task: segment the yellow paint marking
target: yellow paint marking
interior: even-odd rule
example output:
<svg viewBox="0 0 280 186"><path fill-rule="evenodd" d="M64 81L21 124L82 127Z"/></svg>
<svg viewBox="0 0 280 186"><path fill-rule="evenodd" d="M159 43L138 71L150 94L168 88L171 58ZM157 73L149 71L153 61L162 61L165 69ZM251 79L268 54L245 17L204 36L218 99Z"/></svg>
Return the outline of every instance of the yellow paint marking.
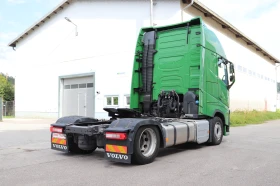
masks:
<svg viewBox="0 0 280 186"><path fill-rule="evenodd" d="M115 152L115 150L112 145L108 145L108 147L110 151L111 152Z"/></svg>
<svg viewBox="0 0 280 186"><path fill-rule="evenodd" d="M121 153L126 153L124 148L122 146L118 146L119 149Z"/></svg>
<svg viewBox="0 0 280 186"><path fill-rule="evenodd" d="M125 154L127 153L127 147L125 146L109 145L107 143L106 147L106 151L111 152L113 152Z"/></svg>

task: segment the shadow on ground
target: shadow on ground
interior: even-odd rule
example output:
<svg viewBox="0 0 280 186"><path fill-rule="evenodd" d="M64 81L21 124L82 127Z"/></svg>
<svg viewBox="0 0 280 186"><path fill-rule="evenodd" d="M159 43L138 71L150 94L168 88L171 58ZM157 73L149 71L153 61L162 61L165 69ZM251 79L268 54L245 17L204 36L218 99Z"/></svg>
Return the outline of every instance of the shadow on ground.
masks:
<svg viewBox="0 0 280 186"><path fill-rule="evenodd" d="M88 162L89 161L97 161L95 160L102 161L103 164L104 162L104 167L108 168L117 167L122 167L124 168L134 166L146 166L144 165L126 164L117 162L113 162L105 159L105 154L103 149L97 149L96 151L91 154L84 154L66 153L56 152L57 156L59 154L62 156L74 158L86 158ZM158 161L163 161L160 159L166 156L172 156L172 155L188 151L191 151L203 148L207 148L207 146L206 144L186 143L188 144L183 144L175 146L170 147L168 148L160 149L156 159L155 158L155 162Z"/></svg>
<svg viewBox="0 0 280 186"><path fill-rule="evenodd" d="M121 163L109 161L105 159L104 155L104 151L103 149L99 149L97 150L91 154L86 154L86 155L67 153L62 153L64 157L65 156L72 157L83 158L87 157L87 158L89 161L94 160L104 161L105 164L103 165L106 167L113 167L111 166L123 167L140 166L142 165L128 164ZM196 150L198 149L207 147L207 145L201 144L191 143L187 143L189 144L185 144L174 146L169 148L161 149L160 150L158 154L157 158L161 158L167 156L171 156L174 154L180 153L188 151ZM158 159L154 160L157 161L161 161Z"/></svg>
<svg viewBox="0 0 280 186"><path fill-rule="evenodd" d="M159 153L157 157L159 157L170 156L170 155L182 152L193 150L195 150L199 149L203 147L208 147L205 145L193 143L186 143L188 144L183 144L163 149L160 149Z"/></svg>

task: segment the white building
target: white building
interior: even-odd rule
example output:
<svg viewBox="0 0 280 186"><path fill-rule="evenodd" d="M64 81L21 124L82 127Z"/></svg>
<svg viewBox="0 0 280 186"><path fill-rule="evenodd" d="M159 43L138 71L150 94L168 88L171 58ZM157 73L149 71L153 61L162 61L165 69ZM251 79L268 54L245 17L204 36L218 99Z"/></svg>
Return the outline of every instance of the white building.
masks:
<svg viewBox="0 0 280 186"><path fill-rule="evenodd" d="M17 73L15 89L16 117L51 117L55 118L67 115L86 115L101 118L107 117L107 113L102 110L107 106L123 107L128 106L127 98L130 93L130 81L136 41L140 28L146 26L171 24L186 21L196 16L201 16L207 26L215 32L222 43L228 59L234 62L236 67L236 82L231 91L231 110L265 109L273 111L276 109L276 78L275 63L279 61L227 22L196 0L187 9L183 10L190 2L186 0L153 0L132 0L66 0L15 39L9 45L15 49ZM67 17L71 22L64 18Z"/></svg>

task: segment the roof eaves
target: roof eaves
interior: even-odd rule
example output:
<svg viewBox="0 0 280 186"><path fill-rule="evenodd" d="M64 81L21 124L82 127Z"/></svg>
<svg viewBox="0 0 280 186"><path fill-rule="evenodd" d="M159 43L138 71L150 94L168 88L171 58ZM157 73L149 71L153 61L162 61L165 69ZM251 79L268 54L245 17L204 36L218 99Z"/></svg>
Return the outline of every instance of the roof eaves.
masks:
<svg viewBox="0 0 280 186"><path fill-rule="evenodd" d="M201 3L197 0L194 0L193 4L192 6L197 9L204 14L205 17L210 17L215 21L220 24L221 24L222 28L227 29L233 33L236 37L241 39L243 40L249 45L255 46L256 51L261 52L263 55L268 57L268 58L276 63L280 63L280 60L279 60L272 55L267 52L266 50L261 47L255 42L240 31L232 25L226 21L214 12ZM26 36L28 35L38 27L43 24L54 15L65 7L65 6L70 4L73 0L64 0L64 1L47 14L37 22L18 36L18 37L8 44L8 46L15 47L17 42L18 42Z"/></svg>
<svg viewBox="0 0 280 186"><path fill-rule="evenodd" d="M37 28L41 26L43 24L54 15L58 13L60 10L64 9L65 6L70 4L73 0L65 0L57 6L51 11L44 16L38 21L30 27L27 29L16 38L7 45L14 48L18 42L26 36L27 36Z"/></svg>

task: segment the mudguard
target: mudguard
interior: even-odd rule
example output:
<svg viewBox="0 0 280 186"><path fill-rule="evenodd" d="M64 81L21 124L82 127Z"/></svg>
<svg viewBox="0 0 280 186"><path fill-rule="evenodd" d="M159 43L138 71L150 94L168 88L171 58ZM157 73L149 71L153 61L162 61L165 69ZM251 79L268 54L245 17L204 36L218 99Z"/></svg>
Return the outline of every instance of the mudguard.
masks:
<svg viewBox="0 0 280 186"><path fill-rule="evenodd" d="M124 141L116 140L111 140L105 139L105 144L118 145L126 146L127 148L127 154L133 154L133 148L135 136L138 129L143 126L148 125L157 126L159 129L160 136L163 143L161 146L165 146L165 135L164 131L160 122L150 118L124 118L113 121L108 128L103 131L106 132L127 132L128 134L128 139Z"/></svg>
<svg viewBox="0 0 280 186"><path fill-rule="evenodd" d="M67 125L83 123L84 122L95 122L99 120L95 120L97 119L87 117L79 116L65 116L67 117L62 117L58 119L55 123L51 124L51 126L63 128L63 134L51 133L51 149L57 150L65 152L69 152L69 137L66 133L65 131ZM56 137L53 136L55 135Z"/></svg>
<svg viewBox="0 0 280 186"><path fill-rule="evenodd" d="M77 124L85 122L95 122L99 120L93 118L81 116L65 116L67 117L62 117L57 120L54 124L51 124L51 126L61 127L65 127L66 125L73 124Z"/></svg>

